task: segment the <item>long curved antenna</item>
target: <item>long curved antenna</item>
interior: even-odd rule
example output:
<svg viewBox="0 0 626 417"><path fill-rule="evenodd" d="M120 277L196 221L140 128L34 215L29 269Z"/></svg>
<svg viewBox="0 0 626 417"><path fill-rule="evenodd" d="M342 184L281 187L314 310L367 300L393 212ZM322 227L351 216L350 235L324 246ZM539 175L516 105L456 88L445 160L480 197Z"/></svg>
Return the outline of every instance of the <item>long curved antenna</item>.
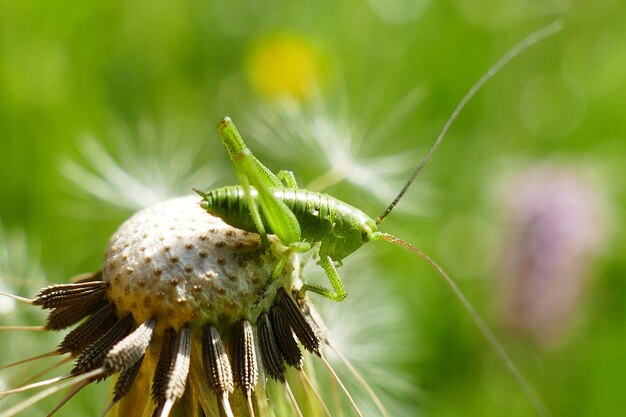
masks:
<svg viewBox="0 0 626 417"><path fill-rule="evenodd" d="M432 259L424 253L409 243L402 240L392 235L383 233L380 239L405 247L428 263L438 274L452 291L471 316L478 327L507 370L512 376L523 392L537 413L542 417L550 417L550 414L538 395L530 386L520 372L506 353L489 327L460 289L445 271Z"/></svg>
<svg viewBox="0 0 626 417"><path fill-rule="evenodd" d="M428 161L447 133L452 124L466 105L483 86L488 81L507 64L518 55L536 43L561 30L564 25L560 19L538 30L525 38L515 45L507 52L490 68L484 73L468 91L458 104L448 119L434 142L419 163L409 179L396 197L385 210L376 220L377 224L381 223L385 218L394 208L404 195Z"/></svg>

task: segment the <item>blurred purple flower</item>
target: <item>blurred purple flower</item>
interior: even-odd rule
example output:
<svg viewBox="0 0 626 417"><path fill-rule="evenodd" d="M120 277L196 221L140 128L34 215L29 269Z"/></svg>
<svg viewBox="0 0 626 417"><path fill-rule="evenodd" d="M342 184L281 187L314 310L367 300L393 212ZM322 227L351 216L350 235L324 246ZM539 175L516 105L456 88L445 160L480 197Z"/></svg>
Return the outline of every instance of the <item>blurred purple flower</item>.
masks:
<svg viewBox="0 0 626 417"><path fill-rule="evenodd" d="M603 194L595 183L576 170L555 164L543 164L525 169L506 182L504 200L505 217L503 250L501 255L499 275L502 281L502 312L505 325L514 331L544 344L554 343L561 337L570 324L586 284L590 277L590 267L594 258L598 255L605 237L606 208Z"/></svg>

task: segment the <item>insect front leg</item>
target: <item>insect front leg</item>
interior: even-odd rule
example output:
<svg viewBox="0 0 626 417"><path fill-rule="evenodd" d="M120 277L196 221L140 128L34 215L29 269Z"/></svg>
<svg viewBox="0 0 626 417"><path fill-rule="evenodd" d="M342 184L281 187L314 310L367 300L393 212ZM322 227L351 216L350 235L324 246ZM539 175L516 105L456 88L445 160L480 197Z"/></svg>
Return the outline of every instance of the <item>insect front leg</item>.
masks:
<svg viewBox="0 0 626 417"><path fill-rule="evenodd" d="M299 189L298 188L297 182L294 175L292 171L285 170L281 170L278 174L278 177L287 188Z"/></svg>
<svg viewBox="0 0 626 417"><path fill-rule="evenodd" d="M300 290L301 297L308 291L311 291L321 295L333 301L337 301L338 302L344 300L347 295L345 288L341 279L330 256L322 256L319 263L324 270L332 286L332 290L317 284L304 283Z"/></svg>

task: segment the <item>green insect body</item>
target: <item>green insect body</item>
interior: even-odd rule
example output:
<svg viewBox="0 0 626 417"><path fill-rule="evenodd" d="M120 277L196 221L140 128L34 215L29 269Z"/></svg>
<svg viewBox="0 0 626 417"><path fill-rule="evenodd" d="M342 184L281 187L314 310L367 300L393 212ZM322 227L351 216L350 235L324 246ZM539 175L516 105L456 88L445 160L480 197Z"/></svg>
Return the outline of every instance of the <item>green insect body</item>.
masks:
<svg viewBox="0 0 626 417"><path fill-rule="evenodd" d="M275 188L271 190L274 197L285 204L290 211L294 214L300 224L302 241L313 245L320 242L319 253L322 257L328 256L334 261L340 261L358 249L365 243L380 238L376 222L360 210L327 194L292 188ZM210 213L221 218L227 223L234 227L247 231L257 233L257 229L245 200L243 186L229 186L216 189L203 194L203 199L201 206ZM261 217L266 229L266 233L274 234L262 212ZM257 190L251 187L251 195L256 204L259 204Z"/></svg>

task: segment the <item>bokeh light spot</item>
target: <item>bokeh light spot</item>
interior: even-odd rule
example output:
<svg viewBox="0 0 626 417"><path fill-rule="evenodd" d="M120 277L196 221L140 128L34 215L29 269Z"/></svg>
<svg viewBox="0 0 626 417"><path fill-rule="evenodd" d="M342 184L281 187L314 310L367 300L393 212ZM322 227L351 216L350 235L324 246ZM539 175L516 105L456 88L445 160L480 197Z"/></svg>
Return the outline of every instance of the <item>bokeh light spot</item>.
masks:
<svg viewBox="0 0 626 417"><path fill-rule="evenodd" d="M562 65L563 74L566 79L580 86L588 95L599 97L610 94L616 89L623 85L626 79L626 43L623 41L625 34L605 33L582 37L570 42L563 54Z"/></svg>
<svg viewBox="0 0 626 417"><path fill-rule="evenodd" d="M520 115L526 127L536 135L548 138L556 138L564 136L575 130L582 120L585 112L585 101L583 96L570 85L564 83L562 78L554 74L549 74L537 77L529 82L525 86L520 105Z"/></svg>
<svg viewBox="0 0 626 417"><path fill-rule="evenodd" d="M372 9L378 17L387 23L394 24L405 24L414 21L420 17L427 8L430 3L430 0L368 0Z"/></svg>
<svg viewBox="0 0 626 417"><path fill-rule="evenodd" d="M253 47L249 56L247 66L247 72L251 83L259 93L269 99L288 98L303 99L310 95L319 84L320 78L321 58L313 45L298 35L290 34L276 34L260 40Z"/></svg>

